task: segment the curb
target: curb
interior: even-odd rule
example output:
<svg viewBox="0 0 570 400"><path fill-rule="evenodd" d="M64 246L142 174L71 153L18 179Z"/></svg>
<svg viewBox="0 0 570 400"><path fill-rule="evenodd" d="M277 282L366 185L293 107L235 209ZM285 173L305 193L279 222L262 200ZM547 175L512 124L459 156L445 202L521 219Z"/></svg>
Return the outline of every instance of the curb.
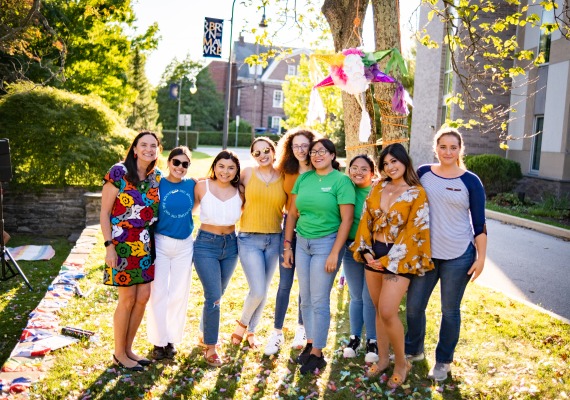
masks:
<svg viewBox="0 0 570 400"><path fill-rule="evenodd" d="M522 218L486 209L485 211L486 217L499 221L518 226L530 229L566 240L570 240L570 230Z"/></svg>

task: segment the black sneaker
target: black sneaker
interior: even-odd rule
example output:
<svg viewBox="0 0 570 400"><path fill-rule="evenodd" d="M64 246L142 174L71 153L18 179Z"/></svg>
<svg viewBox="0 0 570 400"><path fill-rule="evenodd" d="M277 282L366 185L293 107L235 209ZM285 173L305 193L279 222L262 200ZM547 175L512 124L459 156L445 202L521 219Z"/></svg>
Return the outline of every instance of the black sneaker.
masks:
<svg viewBox="0 0 570 400"><path fill-rule="evenodd" d="M304 365L307 361L309 359L310 353L312 349L312 343L307 343L305 347L301 353L296 359L296 363L300 365Z"/></svg>
<svg viewBox="0 0 570 400"><path fill-rule="evenodd" d="M361 344L361 340L359 336L351 335L350 338L348 345L344 348L343 353L344 358L352 358L356 357Z"/></svg>
<svg viewBox="0 0 570 400"><path fill-rule="evenodd" d="M153 358L157 360L161 360L167 357L166 348L167 347L154 346L152 353Z"/></svg>
<svg viewBox="0 0 570 400"><path fill-rule="evenodd" d="M365 362L368 363L375 363L379 361L378 352L377 341L374 339L368 339L366 345L366 349Z"/></svg>
<svg viewBox="0 0 570 400"><path fill-rule="evenodd" d="M163 349L165 349L166 357L171 359L175 358L174 357L177 353L177 351L172 343L168 343L166 347Z"/></svg>
<svg viewBox="0 0 570 400"><path fill-rule="evenodd" d="M310 372L314 372L317 368L320 369L324 368L327 364L327 363L324 358L324 354L319 357L311 353L307 361L300 369L301 374L306 374Z"/></svg>

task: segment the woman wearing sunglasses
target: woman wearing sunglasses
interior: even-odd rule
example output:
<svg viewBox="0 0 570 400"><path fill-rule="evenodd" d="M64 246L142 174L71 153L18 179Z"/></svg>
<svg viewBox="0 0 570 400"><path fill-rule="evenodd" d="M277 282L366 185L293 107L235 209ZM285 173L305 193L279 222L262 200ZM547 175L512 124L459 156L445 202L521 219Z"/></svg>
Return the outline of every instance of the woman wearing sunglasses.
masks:
<svg viewBox="0 0 570 400"><path fill-rule="evenodd" d="M305 128L296 128L287 132L280 140L278 146L278 155L276 167L283 175L283 188L288 197L283 214L283 228L286 224L287 214L292 198L291 192L295 183L299 176L312 169L308 152L310 144L319 135L315 132ZM284 343L283 327L289 303L291 289L293 284L295 267L294 263L290 268L283 267L283 248L291 248L294 253L296 237L294 233L291 243L284 243L282 237L280 250L279 275L279 284L276 296L274 323L274 330L266 345L264 353L268 355L276 354ZM299 351L306 345L306 335L301 312L299 295L297 316L298 324L291 346Z"/></svg>
<svg viewBox="0 0 570 400"><path fill-rule="evenodd" d="M256 349L260 346L255 337L255 330L260 320L267 298L267 293L278 262L281 238L281 230L282 212L286 199L282 176L273 166L275 158L275 143L267 137L257 137L251 145L250 151L258 166L245 168L241 174L241 180L245 188L245 201L244 208L240 221L240 230L238 237L239 256L249 287L249 291L244 301L241 318L236 321L237 325L232 336L233 345L240 345L245 334L250 348Z"/></svg>
<svg viewBox="0 0 570 400"><path fill-rule="evenodd" d="M349 177L338 170L340 164L336 160L336 149L331 140L322 138L311 143L309 150L310 159L315 170L304 173L296 181L292 191L292 201L286 224L285 243L291 245L295 228L297 229L297 244L294 256L291 247L284 247L284 266L290 268L295 260L301 296L301 307L307 335L307 345L296 361L302 365L300 372L304 374L326 367L326 363L322 350L326 345L330 322L330 293L343 256L345 243L352 225L354 212L355 194L354 186Z"/></svg>
<svg viewBox="0 0 570 400"><path fill-rule="evenodd" d="M243 200L242 186L240 182L240 165L239 160L235 154L228 150L223 150L215 158L211 166L208 179L199 181L195 188L195 203L200 205L200 218L201 224L194 243L194 263L197 273L202 284L205 298L202 316L200 323L200 331L204 333L200 343L205 347L204 357L207 364L218 368L224 364L216 349L219 331L221 299L238 262L238 251L235 227L241 216Z"/></svg>
<svg viewBox="0 0 570 400"><path fill-rule="evenodd" d="M190 150L183 145L172 150L168 157L168 175L160 181L159 190L161 200L159 206L158 221L155 227L155 244L156 248L155 277L151 287L150 305L147 320L147 333L149 341L154 345L153 357L158 360L165 358L173 358L176 353L174 345L182 341L186 316L191 278L193 247L192 232L193 228L192 209L194 205L194 188L197 181L186 177L190 163Z"/></svg>

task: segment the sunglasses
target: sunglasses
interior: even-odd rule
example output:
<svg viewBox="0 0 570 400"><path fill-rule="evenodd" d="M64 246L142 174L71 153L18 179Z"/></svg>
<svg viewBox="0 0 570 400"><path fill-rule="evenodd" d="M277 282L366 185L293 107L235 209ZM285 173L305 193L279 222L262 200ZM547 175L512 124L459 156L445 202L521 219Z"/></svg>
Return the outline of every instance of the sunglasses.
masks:
<svg viewBox="0 0 570 400"><path fill-rule="evenodd" d="M181 165L185 169L189 168L190 162L186 161L182 161L178 159L172 159L171 161L173 165L173 166L177 167Z"/></svg>
<svg viewBox="0 0 570 400"><path fill-rule="evenodd" d="M266 155L270 153L271 150L268 146L261 151L257 150L252 152L253 157L257 158L258 157L262 154Z"/></svg>

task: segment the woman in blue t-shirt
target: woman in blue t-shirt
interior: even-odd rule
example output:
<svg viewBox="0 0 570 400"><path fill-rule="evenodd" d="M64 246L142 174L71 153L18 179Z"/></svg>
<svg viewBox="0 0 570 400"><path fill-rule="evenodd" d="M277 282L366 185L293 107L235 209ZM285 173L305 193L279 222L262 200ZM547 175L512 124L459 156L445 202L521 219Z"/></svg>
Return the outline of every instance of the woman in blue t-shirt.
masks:
<svg viewBox="0 0 570 400"><path fill-rule="evenodd" d="M300 372L304 374L326 367L326 363L322 350L326 345L330 321L330 293L344 253L345 243L352 225L354 214L355 192L353 183L348 176L338 171L339 164L336 160L336 148L330 139L320 139L310 143L309 154L314 170L306 172L297 179L292 191L292 201L288 214L286 225L284 253L284 267L291 267L294 260L297 272L301 297L301 307L307 338L307 344L296 362L302 365ZM294 257L291 246L295 227L297 231L297 242Z"/></svg>
<svg viewBox="0 0 570 400"><path fill-rule="evenodd" d="M424 275L413 277L408 288L407 303L407 321L408 329L405 339L405 351L410 361L424 360L424 342L426 326L425 310L434 287L440 281L442 315L434 365L428 373L428 378L444 382L451 370L451 364L459 337L461 321L460 304L469 281L477 278L483 270L486 256L487 238L485 219L485 193L482 183L476 175L466 170L463 163L464 143L459 131L452 128L443 128L437 132L434 138L434 150L439 162L419 167L418 174L428 196L429 208L431 253L435 268Z"/></svg>
<svg viewBox="0 0 570 400"><path fill-rule="evenodd" d="M183 145L172 150L168 157L168 166L169 174L160 181L159 187L160 199L158 221L155 227L155 243L156 249L155 272L155 278L152 283L149 309L147 321L147 333L149 341L154 345L153 357L158 360L165 358L173 358L176 353L174 345L182 341L186 316L191 278L193 250L193 243L192 232L193 228L192 211L194 204L194 188L197 181L186 177L190 163L190 150Z"/></svg>

